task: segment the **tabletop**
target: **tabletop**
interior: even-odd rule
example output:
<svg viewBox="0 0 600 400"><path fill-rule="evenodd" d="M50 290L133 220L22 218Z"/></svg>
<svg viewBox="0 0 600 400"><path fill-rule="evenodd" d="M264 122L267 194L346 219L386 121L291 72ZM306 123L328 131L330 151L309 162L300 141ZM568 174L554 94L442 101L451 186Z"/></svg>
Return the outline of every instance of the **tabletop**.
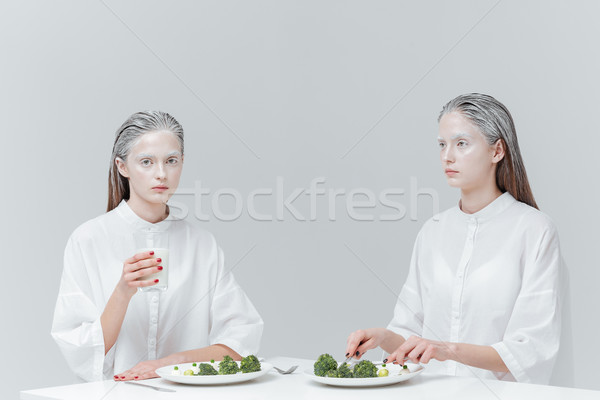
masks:
<svg viewBox="0 0 600 400"><path fill-rule="evenodd" d="M313 360L284 357L276 357L265 360L275 366L285 369L293 365L300 365L294 373L283 376L272 370L266 375L252 381L226 385L201 386L173 383L159 378L142 381L149 384L173 389L177 392L159 392L150 388L140 387L110 380L30 390L20 392L20 399L57 399L100 399L107 400L126 399L130 400L145 399L197 400L199 395L207 399L216 398L220 400L235 399L272 399L304 399L325 398L345 400L369 398L377 396L384 398L391 396L410 396L410 400L427 399L451 399L455 398L484 400L489 399L498 400L509 399L513 400L539 398L547 400L560 399L579 400L600 399L600 391L578 389L479 379L468 377L458 377L428 374L426 368L423 373L409 380L388 386L365 388L334 387L314 382L304 374L304 370L312 370Z"/></svg>

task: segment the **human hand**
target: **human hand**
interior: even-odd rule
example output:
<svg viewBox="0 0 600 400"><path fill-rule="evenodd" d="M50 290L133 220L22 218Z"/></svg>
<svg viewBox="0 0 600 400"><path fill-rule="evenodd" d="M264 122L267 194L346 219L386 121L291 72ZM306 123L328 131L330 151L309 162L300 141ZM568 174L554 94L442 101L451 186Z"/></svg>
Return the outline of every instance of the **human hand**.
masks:
<svg viewBox="0 0 600 400"><path fill-rule="evenodd" d="M385 339L389 331L384 328L369 328L371 329L358 330L350 334L347 340L346 353L346 357L351 356L359 360L365 352L369 350L380 346Z"/></svg>
<svg viewBox="0 0 600 400"><path fill-rule="evenodd" d="M147 251L145 252L139 253L128 259L124 263L121 278L117 285L117 289L124 293L129 297L132 297L136 292L137 288L142 287L154 286L158 283L158 279L138 280L139 279L158 272L164 268L159 264L163 261L159 258L152 258L154 251Z"/></svg>
<svg viewBox="0 0 600 400"><path fill-rule="evenodd" d="M404 364L404 360L407 359L414 363L418 363L427 364L431 359L435 359L439 361L445 361L452 358L452 357L456 352L454 349L454 344L426 339L416 336L411 336L384 360L383 362Z"/></svg>
<svg viewBox="0 0 600 400"><path fill-rule="evenodd" d="M114 381L141 380L160 377L155 373L156 369L166 365L162 360L149 360L147 361L141 362L132 368L126 371L120 373L114 376Z"/></svg>

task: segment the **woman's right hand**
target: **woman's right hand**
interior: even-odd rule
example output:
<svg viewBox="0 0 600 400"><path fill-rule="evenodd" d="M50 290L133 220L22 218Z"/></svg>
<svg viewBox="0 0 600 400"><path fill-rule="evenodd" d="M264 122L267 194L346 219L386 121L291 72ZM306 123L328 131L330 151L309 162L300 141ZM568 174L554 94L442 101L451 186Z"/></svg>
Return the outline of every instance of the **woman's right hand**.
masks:
<svg viewBox="0 0 600 400"><path fill-rule="evenodd" d="M138 279L158 272L164 268L159 264L163 261L159 258L152 258L155 252L151 251L139 253L124 261L124 263L121 278L117 285L117 289L130 297L134 295L139 287L144 287L153 286L158 283L158 279L138 280Z"/></svg>
<svg viewBox="0 0 600 400"><path fill-rule="evenodd" d="M380 346L387 337L390 331L384 328L369 328L371 329L358 330L350 334L347 340L346 357L352 356L357 359L359 359L369 350Z"/></svg>

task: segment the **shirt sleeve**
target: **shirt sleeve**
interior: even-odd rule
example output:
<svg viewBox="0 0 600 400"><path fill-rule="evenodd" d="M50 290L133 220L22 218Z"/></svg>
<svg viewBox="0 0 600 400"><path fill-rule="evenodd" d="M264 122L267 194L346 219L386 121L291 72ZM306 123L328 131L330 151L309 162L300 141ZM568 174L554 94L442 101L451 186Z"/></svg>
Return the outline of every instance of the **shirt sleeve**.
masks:
<svg viewBox="0 0 600 400"><path fill-rule="evenodd" d="M515 379L519 382L545 384L549 382L559 349L561 324L560 315L560 306L559 279L561 267L560 245L555 227L551 226L545 229L533 251L527 257L523 274L522 286L518 296L502 341L491 345L498 353Z"/></svg>
<svg viewBox="0 0 600 400"><path fill-rule="evenodd" d="M51 334L58 345L72 371L81 378L87 381L101 380L105 369L104 342L100 319L101 311L90 297L92 290L81 249L77 242L72 235L67 244L64 256L64 267L52 325Z"/></svg>
<svg viewBox="0 0 600 400"><path fill-rule="evenodd" d="M232 273L224 270L224 258L222 250L218 248L218 272L214 295L211 308L211 328L209 338L209 344L224 344L242 356L258 353L263 327L263 321L255 308L245 293L237 283Z"/></svg>
<svg viewBox="0 0 600 400"><path fill-rule="evenodd" d="M401 291L395 306L393 319L386 328L400 335L405 339L411 336L422 336L424 315L419 278L419 253L421 233L419 233L414 245L407 279Z"/></svg>

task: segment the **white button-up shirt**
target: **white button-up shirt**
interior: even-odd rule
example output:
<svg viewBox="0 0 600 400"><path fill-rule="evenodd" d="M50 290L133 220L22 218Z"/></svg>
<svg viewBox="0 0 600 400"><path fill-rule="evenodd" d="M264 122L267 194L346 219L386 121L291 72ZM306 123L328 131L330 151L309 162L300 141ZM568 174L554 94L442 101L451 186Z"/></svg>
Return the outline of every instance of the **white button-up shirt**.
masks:
<svg viewBox="0 0 600 400"><path fill-rule="evenodd" d="M387 327L406 338L414 335L438 341L490 345L498 352L510 372L501 373L470 367L454 361L439 362L433 359L428 366L429 372L535 383L548 383L557 355L560 339L559 282L561 263L558 235L555 226L545 214L516 200L508 193L504 193L485 208L474 214L465 214L458 206L448 210L429 220L420 231L414 247L409 273L396 305L393 319Z"/></svg>
<svg viewBox="0 0 600 400"><path fill-rule="evenodd" d="M223 253L211 234L185 221L169 218L154 225L138 217L123 200L117 208L78 227L68 240L64 257L64 268L51 332L72 370L84 380L112 379L113 374L125 371L142 361L160 358L173 353L218 344L226 345L243 356L257 353L263 328L263 321L231 273L225 270ZM138 292L131 299L116 343L106 355L100 317L108 300L121 276L124 260L136 254L133 232L138 230L159 231L169 230L169 288L164 292Z"/></svg>

